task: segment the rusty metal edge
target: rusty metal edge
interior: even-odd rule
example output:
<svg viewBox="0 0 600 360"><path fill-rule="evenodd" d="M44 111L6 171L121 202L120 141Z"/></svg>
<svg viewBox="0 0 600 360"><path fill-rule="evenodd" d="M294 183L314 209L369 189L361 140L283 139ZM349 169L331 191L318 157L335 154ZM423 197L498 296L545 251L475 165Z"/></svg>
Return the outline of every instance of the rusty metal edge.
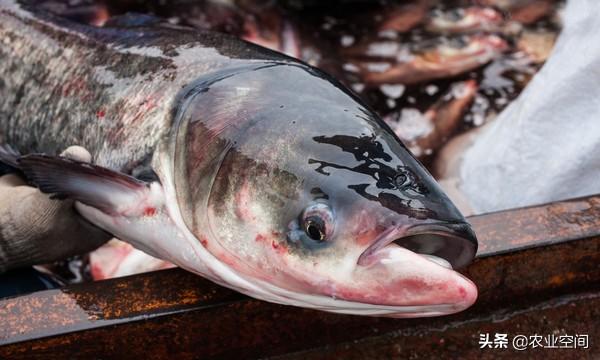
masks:
<svg viewBox="0 0 600 360"><path fill-rule="evenodd" d="M141 314L134 315L126 318L120 318L107 320L99 319L92 321L79 323L57 331L49 335L43 335L33 339L25 333L16 335L8 339L0 339L0 348L5 345L16 344L22 342L31 341L37 339L43 339L49 337L55 337L83 331L93 330L110 326L116 326L124 324L142 321L148 321L162 317L173 316L184 313L196 311L201 311L223 306L226 306L236 302L243 301L244 297L239 299L240 300L223 302L217 304L192 306L175 310L162 310L155 313Z"/></svg>
<svg viewBox="0 0 600 360"><path fill-rule="evenodd" d="M596 358L600 353L600 343L596 340L599 333L600 324L594 316L594 311L600 316L600 291L591 293L569 294L534 304L528 307L516 309L506 308L500 309L484 317L452 322L440 328L414 329L414 333L408 335L407 331L386 333L379 336L370 336L357 341L345 342L269 357L270 360L323 359L341 358L349 360L353 359L390 358L396 357L421 358L425 353L430 358L493 359L573 359ZM589 348L566 353L552 349L541 349L525 352L509 347L505 350L501 349L480 349L479 334L489 334L493 340L495 333L511 335L564 334L573 335L583 332L572 328L559 330L557 334L558 322L567 319L579 322L578 328L590 337ZM591 311L585 312L572 309L586 307ZM469 334L471 339L464 341Z"/></svg>
<svg viewBox="0 0 600 360"><path fill-rule="evenodd" d="M482 302L466 312L452 316L437 318L402 320L356 317L330 314L266 303L253 300L232 302L228 305L212 307L204 310L183 312L170 316L162 316L144 321L130 321L115 327L104 327L57 336L42 337L29 341L0 347L0 354L15 356L19 354L28 358L36 354L42 358L50 353L67 355L65 345L69 349L75 343L79 351L87 351L87 355L99 354L116 356L115 348L124 346L122 338L128 338L127 344L136 337L154 338L158 336L177 337L186 332L202 334L203 340L191 339L178 343L179 351L186 352L212 348L213 342L220 345L217 350L213 349L201 355L207 358L229 358L241 353L250 357L261 357L286 353L329 343L333 344L360 338L372 334L372 329L380 332L399 331L410 328L427 326L436 327L445 326L450 323L479 317L504 306L521 305L545 299L532 293L530 286L537 286L535 280L533 284L518 284L519 289L512 289L514 294L506 294L511 298L495 307L490 304L497 294L482 294ZM568 242L541 249L541 261L556 258L556 253L574 248L575 244ZM585 277L571 280L561 285L545 298L551 298L565 292L573 282L579 285L587 283ZM521 265L523 257L528 257L532 250L492 258L500 265L508 259L517 257ZM293 329L303 335L302 340L292 342L285 330L289 328L289 324L294 324ZM149 353L167 345L158 345L150 340L142 343ZM596 290L600 292L600 273L597 268L592 279ZM488 259L475 264L473 272L486 270ZM139 344L136 348L127 350L130 357L142 355ZM561 262L562 266L575 267L579 265L576 257L568 262ZM588 239L596 251L600 243L600 237ZM488 291L499 285L489 281L485 285ZM315 341L312 331L322 335ZM599 254L589 261L597 264ZM274 334L266 337L265 328ZM334 334L334 338L328 338L323 334ZM256 334L247 335L254 327ZM172 323L177 324L176 329L170 328ZM101 353L90 352L92 348ZM501 292L506 290L501 287L497 290ZM561 269L557 269L557 273L562 273ZM355 328L360 328L359 334Z"/></svg>
<svg viewBox="0 0 600 360"><path fill-rule="evenodd" d="M481 258L503 254L508 252L525 250L534 247L541 247L567 241L600 235L600 194L596 194L554 202L493 212L472 216L467 218L480 238L480 246L476 258ZM519 242L504 242L497 236L510 237L507 230L513 230L515 220L525 225L528 229L516 229L513 237ZM490 226L499 226L498 233L490 232Z"/></svg>

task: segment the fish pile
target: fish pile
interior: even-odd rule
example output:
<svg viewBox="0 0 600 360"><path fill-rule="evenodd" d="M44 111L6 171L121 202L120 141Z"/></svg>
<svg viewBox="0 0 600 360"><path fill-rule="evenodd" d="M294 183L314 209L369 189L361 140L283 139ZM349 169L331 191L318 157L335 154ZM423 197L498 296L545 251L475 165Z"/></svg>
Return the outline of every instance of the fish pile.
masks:
<svg viewBox="0 0 600 360"><path fill-rule="evenodd" d="M549 56L561 26L560 15L564 7L563 0L462 0L446 1L432 0L384 1L377 2L341 0L333 4L308 1L216 0L106 1L81 0L68 3L45 1L46 8L67 17L101 27L114 16L126 14L151 14L173 24L227 33L304 61L333 75L351 88L379 113L398 136L425 165L429 166L438 151L451 137L489 122L517 96Z"/></svg>
<svg viewBox="0 0 600 360"><path fill-rule="evenodd" d="M321 52L321 57L303 57L305 61L321 66L341 79L380 113L399 137L427 167L438 151L451 137L471 128L480 126L490 121L516 97L548 57L561 26L560 13L565 3L550 0L504 1L449 1L415 0L410 1L382 3L376 6L349 6L343 11L334 11L324 6L309 26L315 27L312 36L336 51L332 53ZM440 112L443 103L450 109Z"/></svg>

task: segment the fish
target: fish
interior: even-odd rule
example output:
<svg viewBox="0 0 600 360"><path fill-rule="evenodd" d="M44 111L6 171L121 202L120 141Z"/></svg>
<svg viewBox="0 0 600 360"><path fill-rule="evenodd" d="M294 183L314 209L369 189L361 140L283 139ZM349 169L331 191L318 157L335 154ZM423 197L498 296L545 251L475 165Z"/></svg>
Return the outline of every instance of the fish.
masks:
<svg viewBox="0 0 600 360"><path fill-rule="evenodd" d="M394 41L377 41L370 44L365 48L364 43L347 53L352 57L348 62L366 86L371 88L386 84L394 84L413 85L434 80L453 77L478 68L488 63L499 56L509 48L507 42L499 36L492 34L478 35L467 35L447 40L443 39L435 42L423 44L413 50ZM365 49L362 53L358 49Z"/></svg>
<svg viewBox="0 0 600 360"><path fill-rule="evenodd" d="M318 69L284 55L227 35L165 24L95 28L66 20L38 10L33 1L0 0L0 143L15 150L1 152L0 159L22 173L31 184L59 199L74 199L77 212L89 222L146 253L249 296L266 301L338 313L401 318L445 315L466 309L477 300L477 286L457 270L471 263L477 251L477 235L425 168L412 155L377 114L340 83ZM56 155L73 143L84 147L94 155L93 163L83 163Z"/></svg>
<svg viewBox="0 0 600 360"><path fill-rule="evenodd" d="M175 266L167 261L155 258L139 250L135 249L132 245L112 238L111 240L94 251L89 254L89 262L90 274L94 280L101 280L137 274L157 270L172 268Z"/></svg>
<svg viewBox="0 0 600 360"><path fill-rule="evenodd" d="M432 5L430 0L412 0L401 4L395 4L386 9L385 13L381 14L381 18L378 23L377 28L379 32L392 31L403 33L411 30L420 24L425 20L429 9Z"/></svg>
<svg viewBox="0 0 600 360"><path fill-rule="evenodd" d="M550 15L555 7L554 1L550 0L479 0L480 3L487 6L494 6L508 13L508 18L513 21L526 25L530 25L539 20Z"/></svg>
<svg viewBox="0 0 600 360"><path fill-rule="evenodd" d="M295 25L280 12L273 8L268 8L261 11L255 10L255 16L249 16L244 23L244 32L242 38L247 41L285 54L292 57L297 58L301 58L301 42Z"/></svg>
<svg viewBox="0 0 600 360"><path fill-rule="evenodd" d="M115 1L107 0L109 7L116 13L123 14L128 12L141 13L160 13L162 17L168 18L170 22L178 24L185 24L196 28L233 34L239 37L243 32L245 14L235 1L212 0L192 1L194 2L182 1L127 1L123 0Z"/></svg>
<svg viewBox="0 0 600 360"><path fill-rule="evenodd" d="M410 111L407 116L406 109L400 113L395 112L385 117L384 121L393 129L396 134L418 159L422 160L433 155L439 148L443 146L450 136L456 131L460 124L464 114L475 97L479 86L474 79L453 83L448 92L437 101L423 114L419 112L415 117Z"/></svg>
<svg viewBox="0 0 600 360"><path fill-rule="evenodd" d="M425 25L425 29L430 32L437 33L458 33L477 32L498 30L504 21L502 13L490 7L471 6L464 8L456 8L446 11L436 10L431 16Z"/></svg>
<svg viewBox="0 0 600 360"><path fill-rule="evenodd" d="M89 3L84 2L80 3L69 3L58 1L43 1L39 6L45 10L53 13L58 14L62 17L87 23L96 26L102 26L109 17L109 11L107 7L104 3Z"/></svg>

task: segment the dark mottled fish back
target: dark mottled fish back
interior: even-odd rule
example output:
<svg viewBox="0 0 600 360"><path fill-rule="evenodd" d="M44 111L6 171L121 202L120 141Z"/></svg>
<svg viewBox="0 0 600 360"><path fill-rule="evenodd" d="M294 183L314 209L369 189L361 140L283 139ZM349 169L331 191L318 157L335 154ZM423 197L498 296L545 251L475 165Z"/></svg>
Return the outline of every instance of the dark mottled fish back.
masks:
<svg viewBox="0 0 600 360"><path fill-rule="evenodd" d="M149 28L92 28L32 10L34 6L10 0L0 0L0 118L0 143L9 144L23 153L40 152L55 154L70 145L79 144L89 149L98 164L129 172L151 156L160 138L168 133L174 108L182 88L198 77L227 65L233 61L278 58L278 54L257 47L225 35L160 25Z"/></svg>

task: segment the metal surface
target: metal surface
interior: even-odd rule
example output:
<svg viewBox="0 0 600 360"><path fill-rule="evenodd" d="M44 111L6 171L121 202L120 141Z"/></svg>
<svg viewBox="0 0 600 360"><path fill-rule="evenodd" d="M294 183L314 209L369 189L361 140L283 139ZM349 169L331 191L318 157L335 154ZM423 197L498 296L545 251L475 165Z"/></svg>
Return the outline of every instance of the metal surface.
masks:
<svg viewBox="0 0 600 360"><path fill-rule="evenodd" d="M600 315L600 293L560 297L520 310L511 309L495 312L489 316L475 317L465 321L451 322L442 327L414 326L379 336L277 357L281 360L304 359L376 359L387 358L410 359L426 358L437 359L514 359L518 357L528 359L596 359L600 356L596 337L587 338L592 342L590 348L566 348L568 342L555 341L556 348L530 348L518 351L513 348L512 339L516 336L537 334L543 337L551 336L555 339L584 334L599 334L600 328L597 320ZM506 348L494 348L494 344L481 350L479 334L489 334L492 344L496 334L506 334L509 341ZM544 345L544 339L539 342Z"/></svg>
<svg viewBox="0 0 600 360"><path fill-rule="evenodd" d="M479 333L494 332L533 334L549 334L553 332L585 333L590 335L590 349L533 350L521 353L526 358L591 358L600 356L597 340L599 334L600 272L600 195L539 206L478 216L470 219L480 239L480 252L475 262L464 273L478 284L480 296L475 306L460 314L438 318L401 320L337 315L265 303L250 299L178 269L170 270L46 291L0 301L0 353L0 358L85 357L149 357L216 358L281 356L292 358L377 358L381 357L432 358L493 358L497 356L512 358L519 353L491 349L480 350L477 342Z"/></svg>

